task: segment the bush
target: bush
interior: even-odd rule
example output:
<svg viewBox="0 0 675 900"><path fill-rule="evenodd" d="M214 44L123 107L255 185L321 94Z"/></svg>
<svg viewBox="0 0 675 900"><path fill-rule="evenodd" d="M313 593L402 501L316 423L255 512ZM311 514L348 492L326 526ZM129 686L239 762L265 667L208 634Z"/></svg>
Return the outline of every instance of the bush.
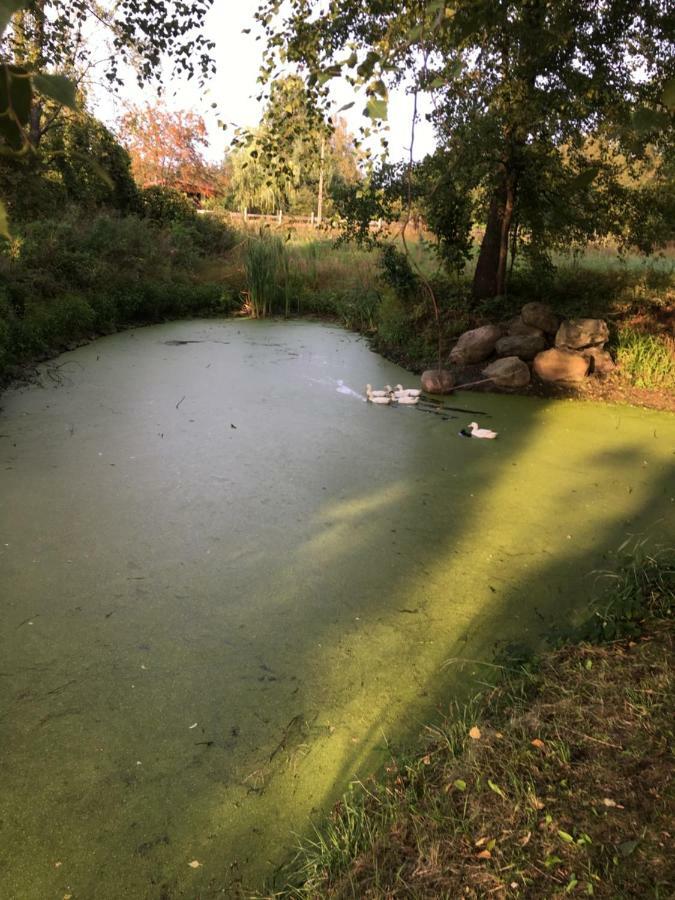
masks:
<svg viewBox="0 0 675 900"><path fill-rule="evenodd" d="M236 308L235 298L218 283L198 283L194 273L205 256L234 246L234 232L219 220L205 221L193 214L192 221L174 221L164 226L152 220L106 212L91 216L71 207L58 220L44 219L30 223L12 244L5 244L0 253L0 376L9 365L34 358L98 331L107 333L131 322L150 322L183 316L225 314Z"/></svg>
<svg viewBox="0 0 675 900"><path fill-rule="evenodd" d="M144 216L161 225L165 225L175 222L191 221L196 218L196 211L194 205L185 195L170 187L156 185L142 189L140 196L141 208Z"/></svg>
<svg viewBox="0 0 675 900"><path fill-rule="evenodd" d="M387 243L382 247L380 262L384 281L402 298L409 298L418 288L419 280L411 266L408 256L392 244Z"/></svg>

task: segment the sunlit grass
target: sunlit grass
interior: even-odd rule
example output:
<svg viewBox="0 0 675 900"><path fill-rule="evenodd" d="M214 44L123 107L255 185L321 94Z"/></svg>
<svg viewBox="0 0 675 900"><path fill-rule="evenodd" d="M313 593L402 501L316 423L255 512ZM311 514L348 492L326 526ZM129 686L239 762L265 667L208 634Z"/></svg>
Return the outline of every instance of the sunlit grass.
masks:
<svg viewBox="0 0 675 900"><path fill-rule="evenodd" d="M670 390L675 389L675 340L664 335L647 334L632 328L624 328L619 331L616 349L617 361L626 377L637 387Z"/></svg>

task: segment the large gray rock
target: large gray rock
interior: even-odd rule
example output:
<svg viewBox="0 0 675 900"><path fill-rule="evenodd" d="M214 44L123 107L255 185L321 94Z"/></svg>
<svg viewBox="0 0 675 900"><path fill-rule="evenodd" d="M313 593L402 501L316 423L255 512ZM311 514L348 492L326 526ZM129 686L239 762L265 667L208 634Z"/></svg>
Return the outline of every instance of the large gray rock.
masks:
<svg viewBox="0 0 675 900"><path fill-rule="evenodd" d="M544 332L542 329L526 324L523 320L521 316L517 316L508 323L507 328L507 335L538 335L543 336Z"/></svg>
<svg viewBox="0 0 675 900"><path fill-rule="evenodd" d="M572 382L583 381L589 369L589 360L581 354L570 350L553 348L540 353L535 357L533 367L534 371L542 380L551 382L564 381Z"/></svg>
<svg viewBox="0 0 675 900"><path fill-rule="evenodd" d="M488 358L493 352L497 341L503 334L502 326L492 325L485 325L462 334L450 354L450 362L459 365L468 365L481 362Z"/></svg>
<svg viewBox="0 0 675 900"><path fill-rule="evenodd" d="M516 356L512 356L497 360L486 367L482 372L487 378L491 378L496 385L503 388L511 388L515 389L524 387L530 383L531 378L529 366Z"/></svg>
<svg viewBox="0 0 675 900"><path fill-rule="evenodd" d="M426 370L421 377L421 387L426 393L439 394L452 393L454 386L454 379L452 374L449 370L443 369L437 369L433 370Z"/></svg>
<svg viewBox="0 0 675 900"><path fill-rule="evenodd" d="M510 357L514 356L526 360L532 360L537 354L546 348L547 344L543 332L539 331L538 333L514 335L508 335L498 340L495 347L497 355L501 357Z"/></svg>
<svg viewBox="0 0 675 900"><path fill-rule="evenodd" d="M573 319L562 323L556 334L555 347L574 349L580 349L592 346L602 346L609 338L609 331L606 321L599 319Z"/></svg>
<svg viewBox="0 0 675 900"><path fill-rule="evenodd" d="M584 349L581 354L588 359L590 363L590 373L607 374L615 370L616 366L609 352L597 346Z"/></svg>
<svg viewBox="0 0 675 900"><path fill-rule="evenodd" d="M521 311L521 317L523 322L527 325L540 329L549 334L555 334L558 329L559 323L559 319L548 304L537 302L531 302L524 305Z"/></svg>

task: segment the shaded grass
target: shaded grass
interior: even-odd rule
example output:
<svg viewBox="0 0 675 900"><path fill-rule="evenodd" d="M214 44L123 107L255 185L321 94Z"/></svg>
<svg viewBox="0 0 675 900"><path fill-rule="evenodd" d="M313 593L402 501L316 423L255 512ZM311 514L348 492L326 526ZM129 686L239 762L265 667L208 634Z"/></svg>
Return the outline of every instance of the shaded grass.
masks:
<svg viewBox="0 0 675 900"><path fill-rule="evenodd" d="M392 759L383 776L352 787L313 841L305 843L289 869L287 887L268 896L298 898L566 897L579 896L654 898L673 896L675 870L668 842L674 809L672 790L673 689L672 662L674 632L671 613L675 596L675 556L649 556L639 547L611 579L609 590L588 625L613 623L614 633L624 635L610 642L569 644L534 663L502 667L499 684L468 703L452 709L441 723L427 728L417 755Z"/></svg>
<svg viewBox="0 0 675 900"><path fill-rule="evenodd" d="M104 211L93 214L75 209L66 210L58 221L45 219L25 225L21 234L0 249L0 380L19 372L14 368L52 356L65 348L130 325L198 315L224 314L235 310L238 304L226 285L199 272L206 255L224 257L235 241L234 234L219 223L200 218L163 225L133 216L121 217Z"/></svg>

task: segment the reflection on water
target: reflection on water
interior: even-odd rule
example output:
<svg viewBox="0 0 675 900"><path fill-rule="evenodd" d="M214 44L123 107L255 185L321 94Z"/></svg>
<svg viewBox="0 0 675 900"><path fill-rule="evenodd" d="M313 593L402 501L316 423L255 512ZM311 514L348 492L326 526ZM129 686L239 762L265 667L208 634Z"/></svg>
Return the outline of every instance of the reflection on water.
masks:
<svg viewBox="0 0 675 900"><path fill-rule="evenodd" d="M376 408L363 402L362 386L413 382L406 372L374 355L360 338L318 323L194 322L154 327L116 335L66 355L44 372L43 385L5 393L0 421L0 742L0 880L3 898L153 898L236 896L237 887L272 875L295 841L354 777L381 763L390 747L414 733L444 695L468 689L485 675L476 665L441 669L448 657L489 658L496 641L535 640L553 619L569 617L592 586L586 576L629 531L668 528L673 512L672 452L675 434L672 417L633 409L490 396L454 395L450 406L483 411L499 441L462 441L456 431L477 416L424 415L413 408Z"/></svg>

